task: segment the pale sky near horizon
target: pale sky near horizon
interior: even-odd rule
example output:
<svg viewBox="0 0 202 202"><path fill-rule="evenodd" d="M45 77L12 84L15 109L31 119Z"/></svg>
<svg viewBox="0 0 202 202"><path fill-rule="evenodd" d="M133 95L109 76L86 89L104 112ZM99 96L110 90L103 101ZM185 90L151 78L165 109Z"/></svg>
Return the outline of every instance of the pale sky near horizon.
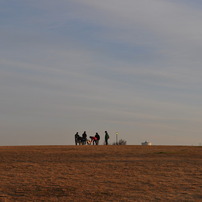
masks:
<svg viewBox="0 0 202 202"><path fill-rule="evenodd" d="M104 131L108 130L111 143L115 141L115 133L118 132L120 138L126 140L128 145L138 145L145 140L150 141L155 145L198 145L202 143L202 26L202 1L196 0L106 0L100 1L84 0L0 0L0 125L0 145L74 145L74 135L77 131L81 135L85 130L88 136L93 135L97 132L101 135L101 145L104 140Z"/></svg>

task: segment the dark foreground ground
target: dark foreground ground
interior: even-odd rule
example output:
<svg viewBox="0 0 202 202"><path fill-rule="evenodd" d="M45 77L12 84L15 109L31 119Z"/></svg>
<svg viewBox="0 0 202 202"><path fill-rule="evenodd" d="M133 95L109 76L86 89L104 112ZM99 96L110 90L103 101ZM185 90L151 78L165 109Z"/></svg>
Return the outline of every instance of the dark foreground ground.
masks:
<svg viewBox="0 0 202 202"><path fill-rule="evenodd" d="M0 201L98 201L202 201L202 147L150 146L28 146L26 147L0 147Z"/></svg>

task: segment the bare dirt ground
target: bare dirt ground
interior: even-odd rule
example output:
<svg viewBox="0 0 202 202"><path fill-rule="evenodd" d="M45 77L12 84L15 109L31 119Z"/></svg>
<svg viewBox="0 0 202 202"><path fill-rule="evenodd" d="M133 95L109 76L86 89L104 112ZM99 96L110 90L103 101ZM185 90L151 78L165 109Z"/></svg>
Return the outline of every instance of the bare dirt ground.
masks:
<svg viewBox="0 0 202 202"><path fill-rule="evenodd" d="M0 201L99 201L202 201L202 147L170 146L103 146L30 146L8 147L0 147Z"/></svg>

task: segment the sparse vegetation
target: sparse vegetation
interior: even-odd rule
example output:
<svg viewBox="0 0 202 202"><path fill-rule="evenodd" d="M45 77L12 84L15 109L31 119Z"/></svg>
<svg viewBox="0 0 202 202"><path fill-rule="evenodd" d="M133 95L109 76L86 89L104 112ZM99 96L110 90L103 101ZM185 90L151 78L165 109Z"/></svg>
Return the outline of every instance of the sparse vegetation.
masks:
<svg viewBox="0 0 202 202"><path fill-rule="evenodd" d="M117 142L112 143L112 145L126 145L128 143L126 142L128 141L121 139Z"/></svg>

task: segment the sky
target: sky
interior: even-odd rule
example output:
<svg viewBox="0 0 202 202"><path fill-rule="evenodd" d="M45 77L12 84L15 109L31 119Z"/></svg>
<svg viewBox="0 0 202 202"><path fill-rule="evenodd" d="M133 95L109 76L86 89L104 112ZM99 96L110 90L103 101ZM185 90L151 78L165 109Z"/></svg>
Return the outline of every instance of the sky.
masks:
<svg viewBox="0 0 202 202"><path fill-rule="evenodd" d="M0 0L0 125L0 145L74 145L74 134L78 131L81 136L85 130L88 136L94 136L97 131L101 137L101 145L104 141L104 131L107 130L110 136L110 143L114 142L118 132L118 138L126 140L128 145L139 145L146 140L155 145L201 145L202 141L202 41L202 2L198 0L106 0L99 1L85 0Z"/></svg>

